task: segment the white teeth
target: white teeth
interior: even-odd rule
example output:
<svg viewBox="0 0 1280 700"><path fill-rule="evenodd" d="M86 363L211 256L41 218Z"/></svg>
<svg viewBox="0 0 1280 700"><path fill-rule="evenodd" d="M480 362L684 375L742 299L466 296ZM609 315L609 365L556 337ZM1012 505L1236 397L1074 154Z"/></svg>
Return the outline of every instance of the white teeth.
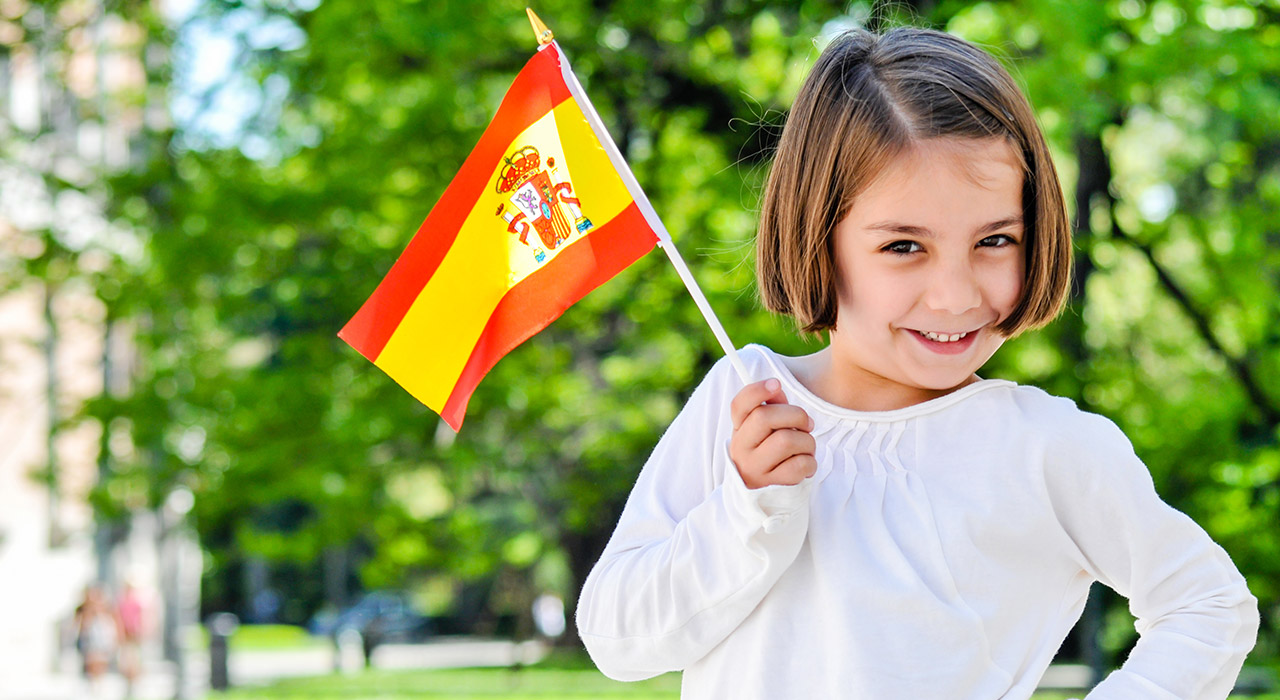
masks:
<svg viewBox="0 0 1280 700"><path fill-rule="evenodd" d="M955 342L967 336L968 332L956 334L943 334L927 331L919 331L923 336L936 342Z"/></svg>

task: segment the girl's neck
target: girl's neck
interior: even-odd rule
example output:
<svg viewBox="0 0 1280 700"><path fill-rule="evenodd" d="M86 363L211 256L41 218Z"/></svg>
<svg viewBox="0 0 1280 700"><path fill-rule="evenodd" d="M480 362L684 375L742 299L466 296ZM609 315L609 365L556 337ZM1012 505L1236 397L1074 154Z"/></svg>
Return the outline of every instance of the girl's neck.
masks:
<svg viewBox="0 0 1280 700"><path fill-rule="evenodd" d="M906 386L865 370L857 365L838 361L830 346L809 355L797 357L782 357L782 361L795 378L814 395L830 404L851 410L869 412L896 410L944 396L981 379L976 374L954 387L940 390Z"/></svg>

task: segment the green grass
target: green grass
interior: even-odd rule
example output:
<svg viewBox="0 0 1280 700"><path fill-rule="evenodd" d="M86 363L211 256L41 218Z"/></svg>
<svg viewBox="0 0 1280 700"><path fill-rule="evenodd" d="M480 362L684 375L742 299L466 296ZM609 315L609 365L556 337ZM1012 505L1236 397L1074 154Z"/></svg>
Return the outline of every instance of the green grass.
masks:
<svg viewBox="0 0 1280 700"><path fill-rule="evenodd" d="M675 700L679 697L680 675L674 673L635 683L624 683L610 680L597 671L585 653L569 650L557 650L538 664L520 669L493 668L433 670L370 670L351 675L337 675L280 681L266 688L256 688L230 692L225 695L226 700L304 700L355 700L367 698L381 700L417 700L438 699L463 700L502 698L513 700L560 698L568 700L594 698L625 698L629 700Z"/></svg>
<svg viewBox="0 0 1280 700"><path fill-rule="evenodd" d="M327 638L310 636L303 627L288 625L242 625L236 629L230 639L230 648L234 651L271 651L301 649L332 645ZM209 636L206 628L201 626L195 643L199 649L207 649Z"/></svg>
<svg viewBox="0 0 1280 700"><path fill-rule="evenodd" d="M355 700L364 698L382 700L420 700L446 698L458 700L505 698L511 700L613 698L626 698L630 700L674 700L679 697L680 677L675 673L636 683L621 683L609 680L596 671L531 667L520 670L500 669L474 669L419 671L371 671L349 676L340 675L280 681L266 688L249 688L231 691L222 696L227 700Z"/></svg>

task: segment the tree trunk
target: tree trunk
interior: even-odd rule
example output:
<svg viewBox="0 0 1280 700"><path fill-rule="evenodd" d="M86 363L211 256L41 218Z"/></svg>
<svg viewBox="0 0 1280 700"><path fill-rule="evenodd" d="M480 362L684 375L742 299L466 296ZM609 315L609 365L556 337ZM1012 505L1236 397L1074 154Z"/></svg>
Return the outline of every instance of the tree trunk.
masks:
<svg viewBox="0 0 1280 700"><path fill-rule="evenodd" d="M1083 368L1089 366L1090 356L1084 337L1083 311L1087 280L1094 268L1089 254L1092 231L1090 223L1092 208L1096 198L1108 196L1112 173L1107 154L1101 140L1100 129L1077 136L1075 148L1079 168L1075 201L1075 217L1073 229L1078 252L1074 264L1070 302L1071 311L1058 322L1065 327L1061 347L1070 368ZM1078 629L1083 659L1090 669L1095 685L1105 677L1108 663L1100 643L1105 621L1106 591L1096 582L1092 588ZM1082 409L1089 410L1089 404L1081 390L1074 398Z"/></svg>

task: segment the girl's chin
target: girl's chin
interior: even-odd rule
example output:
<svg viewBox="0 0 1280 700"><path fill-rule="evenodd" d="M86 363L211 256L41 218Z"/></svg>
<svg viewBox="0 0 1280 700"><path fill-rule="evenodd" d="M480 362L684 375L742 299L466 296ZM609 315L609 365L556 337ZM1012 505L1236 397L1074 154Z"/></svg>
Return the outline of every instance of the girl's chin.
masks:
<svg viewBox="0 0 1280 700"><path fill-rule="evenodd" d="M942 376L935 375L931 376L916 377L912 384L921 390L939 395L943 395L959 389L973 382L977 376L970 372L961 376L954 375Z"/></svg>
<svg viewBox="0 0 1280 700"><path fill-rule="evenodd" d="M980 363L975 356L949 356L950 362L943 361L940 366L936 360L932 362L916 362L911 369L903 368L910 377L910 383L928 391L944 393L960 388L976 380L977 372L991 355L982 355Z"/></svg>

